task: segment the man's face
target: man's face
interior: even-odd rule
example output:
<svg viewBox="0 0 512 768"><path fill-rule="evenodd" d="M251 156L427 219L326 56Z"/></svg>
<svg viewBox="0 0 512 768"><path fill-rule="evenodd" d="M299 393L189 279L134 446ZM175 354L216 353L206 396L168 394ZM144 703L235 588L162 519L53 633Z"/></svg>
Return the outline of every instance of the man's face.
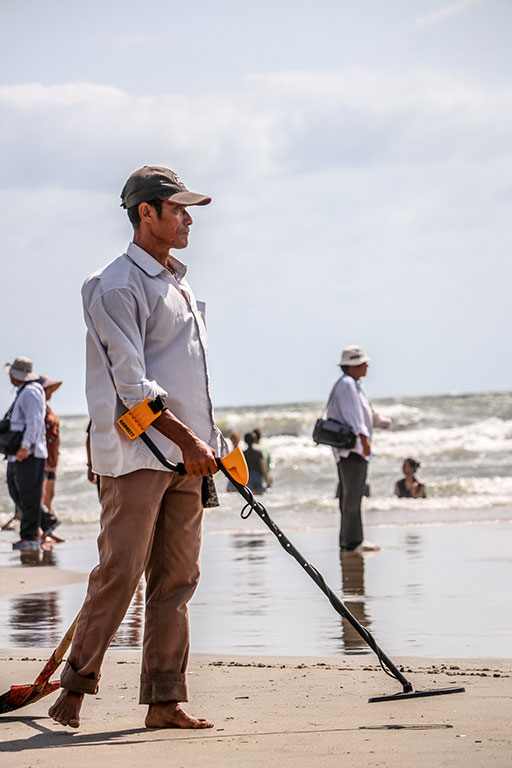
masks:
<svg viewBox="0 0 512 768"><path fill-rule="evenodd" d="M369 363L365 362L358 365L350 366L349 369L349 373L356 381L362 377L366 376L368 368L368 364Z"/></svg>
<svg viewBox="0 0 512 768"><path fill-rule="evenodd" d="M187 247L190 228L193 222L192 218L185 206L173 203L169 201L163 201L161 216L159 219L154 210L155 216L152 222L153 235L158 239L164 242L171 249L182 249Z"/></svg>

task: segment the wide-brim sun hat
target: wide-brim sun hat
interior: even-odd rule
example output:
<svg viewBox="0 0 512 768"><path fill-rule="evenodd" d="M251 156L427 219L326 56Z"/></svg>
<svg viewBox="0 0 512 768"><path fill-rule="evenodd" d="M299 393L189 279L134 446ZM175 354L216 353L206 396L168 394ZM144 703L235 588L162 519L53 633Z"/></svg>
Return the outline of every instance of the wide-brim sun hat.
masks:
<svg viewBox="0 0 512 768"><path fill-rule="evenodd" d="M353 365L354 366L369 362L371 358L367 354L363 347L358 345L348 345L342 351L340 365L345 366Z"/></svg>
<svg viewBox="0 0 512 768"><path fill-rule="evenodd" d="M6 363L3 367L4 372L19 381L26 382L35 381L40 379L40 375L34 372L32 359L24 356L19 356L11 363Z"/></svg>
<svg viewBox="0 0 512 768"><path fill-rule="evenodd" d="M49 390L52 394L60 387L63 382L61 381L56 381L44 376L40 376L39 381L45 390Z"/></svg>

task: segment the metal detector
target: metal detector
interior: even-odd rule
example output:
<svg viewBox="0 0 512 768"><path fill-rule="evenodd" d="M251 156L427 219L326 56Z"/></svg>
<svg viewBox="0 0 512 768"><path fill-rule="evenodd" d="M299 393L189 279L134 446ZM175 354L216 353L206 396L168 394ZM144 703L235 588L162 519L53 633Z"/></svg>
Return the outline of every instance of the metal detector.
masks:
<svg viewBox="0 0 512 768"><path fill-rule="evenodd" d="M295 559L328 598L335 611L350 623L376 655L383 671L402 685L402 691L394 694L371 697L367 700L371 703L466 692L464 687L454 687L415 691L413 686L380 647L372 635L354 616L341 600L326 583L322 575L297 549L272 519L263 505L255 500L253 494L247 486L249 474L243 451L238 447L221 459L216 459L218 468L230 481L246 503L240 514L244 520L254 511L275 536L285 551ZM156 457L165 467L182 475L187 474L183 463L173 464L169 462L145 432L140 432L140 437Z"/></svg>

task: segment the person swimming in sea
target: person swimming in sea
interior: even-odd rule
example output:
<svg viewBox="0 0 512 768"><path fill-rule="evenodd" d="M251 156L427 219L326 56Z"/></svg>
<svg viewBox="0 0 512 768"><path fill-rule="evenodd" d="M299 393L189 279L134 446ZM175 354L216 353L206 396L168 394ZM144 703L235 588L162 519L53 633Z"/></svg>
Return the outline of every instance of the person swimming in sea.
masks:
<svg viewBox="0 0 512 768"><path fill-rule="evenodd" d="M425 486L415 475L421 464L412 458L406 458L403 463L402 470L405 476L396 482L394 491L394 495L400 498L426 498Z"/></svg>

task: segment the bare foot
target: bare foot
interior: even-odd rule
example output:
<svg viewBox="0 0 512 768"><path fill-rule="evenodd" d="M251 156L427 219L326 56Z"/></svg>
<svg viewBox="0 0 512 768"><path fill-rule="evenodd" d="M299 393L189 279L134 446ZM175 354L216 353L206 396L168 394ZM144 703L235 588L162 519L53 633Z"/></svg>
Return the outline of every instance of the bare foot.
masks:
<svg viewBox="0 0 512 768"><path fill-rule="evenodd" d="M162 703L150 704L145 722L146 728L172 728L199 729L212 728L214 724L202 718L196 718L191 716L186 713L178 702L171 701Z"/></svg>
<svg viewBox="0 0 512 768"><path fill-rule="evenodd" d="M353 551L361 553L369 552L373 552L380 551L381 547L367 540L363 540Z"/></svg>
<svg viewBox="0 0 512 768"><path fill-rule="evenodd" d="M48 714L57 722L64 726L68 725L73 728L78 728L80 724L80 720L79 716L81 708L83 702L84 694L63 689L53 706L49 709Z"/></svg>

